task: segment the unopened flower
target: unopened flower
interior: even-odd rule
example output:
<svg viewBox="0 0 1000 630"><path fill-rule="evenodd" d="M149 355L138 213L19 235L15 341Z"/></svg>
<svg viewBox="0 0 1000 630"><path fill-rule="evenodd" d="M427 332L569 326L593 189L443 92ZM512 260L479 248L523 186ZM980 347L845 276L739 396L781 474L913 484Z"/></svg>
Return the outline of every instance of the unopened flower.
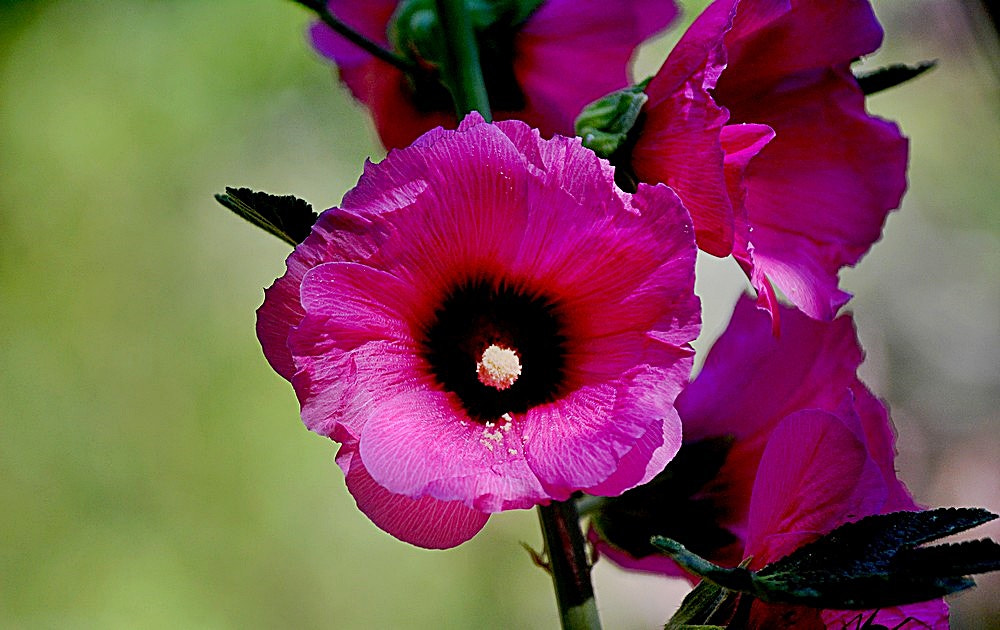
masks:
<svg viewBox="0 0 1000 630"><path fill-rule="evenodd" d="M752 556L751 570L762 567L843 524L868 515L918 509L894 468L894 434L885 407L856 376L863 356L850 317L843 316L829 323L813 320L793 309L781 307L781 338L773 337L769 318L744 297L737 306L728 328L714 345L699 375L677 400L685 432L683 447L662 477L615 500L597 518L591 535L602 553L626 567L675 575L683 574L675 564L648 544L651 534L673 537L697 554L727 567ZM754 627L841 628L857 611L823 611L795 606L775 606L754 602ZM938 600L879 611L873 621L891 627L910 616L933 628L946 627L947 607ZM643 505L657 506L669 496L669 509L644 511ZM670 469L683 462L684 471Z"/></svg>
<svg viewBox="0 0 1000 630"><path fill-rule="evenodd" d="M287 273L270 288L258 313L258 334L267 359L295 388L307 427L342 444L337 460L360 509L385 531L416 545L442 548L460 544L482 528L490 513L566 499L577 490L613 496L646 481L662 469L680 446L680 424L672 403L692 368L691 340L698 335L700 311L693 289L695 247L689 218L674 194L666 186L641 187L634 196L617 191L610 166L570 138L543 139L518 120L487 125L474 113L455 131L434 130L376 165L370 165L339 207L323 212L311 235L289 256Z"/></svg>
<svg viewBox="0 0 1000 630"><path fill-rule="evenodd" d="M573 121L585 104L628 83L627 66L636 46L665 27L677 16L677 8L671 0L622 0L613 4L594 0L541 0L506 4L511 6L538 4L525 18L513 10L502 12L498 20L479 33L481 63L495 119L520 119L541 130L542 136L573 135ZM407 76L401 70L364 52L319 22L310 30L315 49L337 64L340 77L356 98L369 108L383 144L388 148L404 148L420 134L436 126L454 127L458 124L448 92L431 75ZM387 31L395 10L402 4L399 0L328 0L330 12L373 41L388 47ZM486 2L493 10L504 5L499 2Z"/></svg>
<svg viewBox="0 0 1000 630"><path fill-rule="evenodd" d="M852 61L878 48L883 34L867 0L811 1L717 0L691 25L645 91L648 97L628 164L640 182L664 182L676 190L693 217L700 249L717 256L733 255L751 279L761 305L776 313L775 286L810 317L831 320L850 296L838 288L839 269L856 264L879 237L888 212L898 206L906 185L907 143L894 124L866 114L864 96L849 68Z"/></svg>

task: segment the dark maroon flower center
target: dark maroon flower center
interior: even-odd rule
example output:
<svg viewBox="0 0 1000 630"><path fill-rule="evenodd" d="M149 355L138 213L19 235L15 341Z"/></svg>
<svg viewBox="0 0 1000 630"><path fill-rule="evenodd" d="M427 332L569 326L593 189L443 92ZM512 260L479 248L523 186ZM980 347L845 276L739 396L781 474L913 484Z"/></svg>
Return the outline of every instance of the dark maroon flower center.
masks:
<svg viewBox="0 0 1000 630"><path fill-rule="evenodd" d="M457 286L443 299L423 337L424 355L432 372L443 388L456 394L471 418L484 422L496 420L506 413L520 413L533 406L553 401L561 395L565 386L566 348L567 339L563 322L553 301L541 296L527 294L505 285L498 286L482 281L470 281ZM517 353L522 370L510 386L500 388L483 383L480 366L484 352L491 346L509 348Z"/></svg>

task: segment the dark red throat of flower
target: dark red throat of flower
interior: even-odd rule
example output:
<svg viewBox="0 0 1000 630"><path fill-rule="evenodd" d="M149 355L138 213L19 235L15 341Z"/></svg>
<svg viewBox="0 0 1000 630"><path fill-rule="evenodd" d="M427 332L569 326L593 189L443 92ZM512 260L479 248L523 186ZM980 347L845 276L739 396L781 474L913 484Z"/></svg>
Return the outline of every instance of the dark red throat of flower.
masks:
<svg viewBox="0 0 1000 630"><path fill-rule="evenodd" d="M553 401L560 396L565 386L566 338L562 321L551 301L513 289L505 285L497 286L481 281L473 281L458 286L443 299L424 337L425 357L433 373L443 388L456 394L471 418L483 422L495 421L506 413L520 413L533 406Z"/></svg>

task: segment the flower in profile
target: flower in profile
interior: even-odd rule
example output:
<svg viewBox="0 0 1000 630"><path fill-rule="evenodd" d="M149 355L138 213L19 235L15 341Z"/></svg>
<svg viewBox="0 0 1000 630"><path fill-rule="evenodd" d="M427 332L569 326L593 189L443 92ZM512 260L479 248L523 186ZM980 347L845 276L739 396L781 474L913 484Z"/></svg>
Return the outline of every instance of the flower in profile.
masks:
<svg viewBox="0 0 1000 630"><path fill-rule="evenodd" d="M607 3L594 0L520 0L516 2L492 0L483 4L497 17L477 29L482 69L495 119L521 119L548 137L554 134L572 135L574 118L587 103L608 92L624 87L628 81L626 69L636 46L663 29L677 16L677 8L671 0L622 0L610 11ZM453 128L458 124L448 92L433 78L426 63L418 57L417 62L429 73L407 77L401 70L364 52L319 22L310 30L315 49L336 63L340 77L355 97L371 111L378 134L386 148L403 148L424 132L437 126ZM345 0L328 0L330 12L371 40L387 47L394 17L400 7L417 4L423 0L368 0L361 2Z"/></svg>
<svg viewBox="0 0 1000 630"><path fill-rule="evenodd" d="M481 530L490 513L567 499L576 490L613 496L652 478L677 451L681 429L673 403L693 365L689 342L698 335L701 308L693 292L695 246L688 216L674 193L664 186L643 186L632 196L613 186L613 169L573 138L544 139L519 120L488 124L473 113L454 131L434 130L366 170L339 207L323 212L309 237L289 256L287 273L270 288L258 313L258 336L271 366L294 385L307 427L342 444L336 459L361 510L377 525L400 539L425 547L442 548L457 545Z"/></svg>
<svg viewBox="0 0 1000 630"><path fill-rule="evenodd" d="M692 215L700 249L717 256L733 255L748 275L763 307L777 313L773 284L810 317L831 320L850 296L838 287L839 269L856 264L879 237L888 212L898 206L906 186L907 143L895 124L867 115L864 96L849 68L852 61L879 48L883 34L867 0L808 1L716 0L695 20L646 89L648 97L628 165L640 182L663 182L675 189Z"/></svg>
<svg viewBox="0 0 1000 630"><path fill-rule="evenodd" d="M760 568L845 523L868 515L919 509L894 471L894 432L885 407L856 376L863 355L848 315L830 322L814 321L794 309L781 307L782 336L773 337L768 316L757 310L748 298L740 300L729 326L713 347L698 377L678 396L677 405L685 429L684 443L676 459L652 482L609 502L595 518L591 536L602 553L626 567L681 576L681 569L647 543L655 533L674 538L699 555L726 566L737 566L745 557L752 557L751 569ZM777 606L754 602L751 627L843 627L858 611L823 611L797 606ZM879 610L873 622L893 627L909 616L934 629L947 623L947 608L941 600Z"/></svg>

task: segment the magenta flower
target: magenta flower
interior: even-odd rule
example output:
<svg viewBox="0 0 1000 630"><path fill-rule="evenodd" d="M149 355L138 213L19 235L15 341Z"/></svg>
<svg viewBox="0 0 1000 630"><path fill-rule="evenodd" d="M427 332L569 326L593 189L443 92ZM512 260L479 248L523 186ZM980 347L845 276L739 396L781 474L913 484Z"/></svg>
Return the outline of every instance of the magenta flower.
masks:
<svg viewBox="0 0 1000 630"><path fill-rule="evenodd" d="M482 65L495 119L520 119L539 129L545 138L554 134L573 135L573 121L585 104L628 84L627 65L637 45L664 28L677 16L677 8L671 0L622 0L610 11L606 2L595 0L545 0L524 22L492 28L486 45L481 45ZM458 124L448 93L431 81L424 81L418 89L400 70L364 52L319 22L310 30L315 48L338 65L340 77L359 101L369 108L383 144L388 148L403 148L424 132L439 125L452 129ZM398 0L328 0L331 12L373 41L387 46L387 28Z"/></svg>
<svg viewBox="0 0 1000 630"><path fill-rule="evenodd" d="M307 427L342 444L337 459L360 509L378 526L401 539L423 547L450 548L481 530L490 513L566 499L576 490L615 496L657 474L680 446L680 424L672 402L691 372L691 340L698 335L700 311L693 289L695 248L688 215L667 186L641 187L635 195L621 193L613 184L613 169L573 138L544 139L518 120L487 125L474 113L455 131L434 130L376 165L368 164L356 188L346 194L340 207L323 212L309 237L289 256L287 273L270 288L258 313L258 337L274 370L293 383Z"/></svg>
<svg viewBox="0 0 1000 630"><path fill-rule="evenodd" d="M849 69L851 61L878 48L883 34L867 0L805 1L717 0L692 24L646 90L645 119L631 156L631 166L640 181L666 183L676 190L693 217L700 249L717 256L733 254L750 278L763 306L774 312L776 304L772 283L803 311L815 318L831 320L850 296L838 288L839 269L856 264L879 237L888 212L898 206L906 185L907 143L895 125L866 114L864 97Z"/></svg>
<svg viewBox="0 0 1000 630"><path fill-rule="evenodd" d="M739 301L729 326L710 351L701 373L676 400L686 435L677 461L720 438L729 438L717 471L694 487L685 487L683 497L675 494L669 510L642 523L638 536L647 541L653 532L675 537L698 554L725 566L736 566L744 557L753 556L752 568L759 568L847 522L867 515L918 509L894 469L894 433L884 405L859 380L856 373L863 356L848 315L831 322L814 321L792 308L781 308L782 337L773 337L769 318L745 298ZM816 610L799 607L776 607L755 603L754 618L763 619L757 627L827 627L838 628L858 612ZM652 547L630 553L599 538L603 515L591 535L601 552L626 567L675 575L683 574L667 557L653 554ZM947 619L947 607L939 601L882 610L875 618L877 624L912 616L936 628ZM779 615L793 615L795 624L786 618L779 624ZM690 483L690 475L677 483Z"/></svg>

